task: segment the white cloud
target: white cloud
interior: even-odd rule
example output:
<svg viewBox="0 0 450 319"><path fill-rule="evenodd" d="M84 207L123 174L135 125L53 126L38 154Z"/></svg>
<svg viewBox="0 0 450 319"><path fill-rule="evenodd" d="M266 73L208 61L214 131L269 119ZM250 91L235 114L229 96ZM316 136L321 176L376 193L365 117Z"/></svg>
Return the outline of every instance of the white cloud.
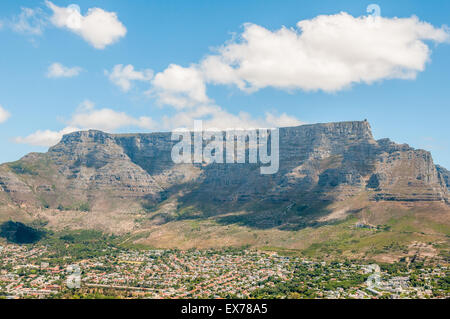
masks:
<svg viewBox="0 0 450 319"><path fill-rule="evenodd" d="M69 125L80 126L85 125L99 127L103 130L112 131L116 127L108 127L114 123L119 127L126 126L120 122L131 123L136 127L164 130L170 130L182 127L192 127L195 120L203 120L204 128L212 128L223 129L237 127L241 128L260 127L276 127L301 125L300 121L284 113L278 116L271 113L266 113L264 118L254 118L245 111L235 115L214 104L208 97L206 93L206 86L202 72L195 64L187 68L173 64L162 72L156 74L152 81L152 89L148 92L156 97L159 103L163 105L168 105L175 108L176 113L170 116L164 116L157 124L150 120L148 126L145 119L128 119L125 114L110 113L112 110L102 110L77 114L72 119ZM150 79L152 70L147 70L148 77L145 71L135 71L133 66L116 65L111 72L106 73L113 82L126 91L130 89L132 80L138 80L145 81Z"/></svg>
<svg viewBox="0 0 450 319"><path fill-rule="evenodd" d="M267 127L289 127L298 126L306 123L300 121L294 117L290 116L285 113L280 114L282 115L277 116L277 115L270 112L266 112L265 122L267 123Z"/></svg>
<svg viewBox="0 0 450 319"><path fill-rule="evenodd" d="M218 106L214 105L204 105L188 109L178 112L172 117L167 116L163 117L162 124L162 128L166 130L171 130L179 128L193 128L194 120L203 120L203 129L211 129L211 128L223 130L233 128L240 128L244 129L249 128L269 128L276 127L297 126L303 124L301 121L284 113L278 116L269 112L266 113L264 118L253 118L249 113L241 111L237 114L230 113Z"/></svg>
<svg viewBox="0 0 450 319"><path fill-rule="evenodd" d="M152 82L153 87L150 91L158 100L159 104L168 105L174 107L177 112L171 116L164 116L158 129L169 130L175 129L183 127L192 128L195 120L202 120L204 128L226 129L231 128L279 127L301 125L302 122L284 113L278 116L269 112L265 114L264 118L259 117L255 118L246 112L240 112L237 114L230 113L214 103L206 94L206 86L203 72L195 64L187 68L172 64L165 70L157 74Z"/></svg>
<svg viewBox="0 0 450 319"><path fill-rule="evenodd" d="M90 8L85 16L81 15L80 8L76 5L71 5L67 7L59 7L49 1L46 1L46 5L54 12L50 19L53 25L60 28L65 28L78 35L97 49L103 49L107 46L113 44L126 35L127 29L119 20L116 13L106 11L100 8Z"/></svg>
<svg viewBox="0 0 450 319"><path fill-rule="evenodd" d="M124 112L115 111L107 108L97 109L95 108L95 104L89 100L84 100L78 107L68 122L69 127L77 127L81 129L95 129L109 132L113 132L118 129L124 127L129 127L134 126L143 129L151 129L156 126L155 122L149 117L142 117L136 118L128 115Z"/></svg>
<svg viewBox="0 0 450 319"><path fill-rule="evenodd" d="M140 71L135 70L133 65L125 65L120 64L114 66L112 72L105 71L105 75L109 76L109 80L119 87L125 92L130 91L131 87L133 81L139 81L148 82L152 79L153 75L153 70L147 69Z"/></svg>
<svg viewBox="0 0 450 319"><path fill-rule="evenodd" d="M13 31L20 33L31 35L42 35L44 29L46 25L46 20L44 14L42 10L38 8L37 9L25 8L21 8L21 12L18 16L14 17L10 23L10 27L11 27Z"/></svg>
<svg viewBox="0 0 450 319"><path fill-rule="evenodd" d="M119 112L106 108L97 110L95 109L87 110L83 112L75 113L69 123L71 126L80 127L84 129L96 129L104 131L111 132L123 127L133 126L145 129L151 129L155 127L155 124L150 117L143 117L135 118L128 115L124 112Z"/></svg>
<svg viewBox="0 0 450 319"><path fill-rule="evenodd" d="M14 142L21 144L26 144L36 146L50 147L58 143L61 139L63 135L71 133L80 129L77 128L67 127L60 131L43 130L39 130L25 137L16 137Z"/></svg>
<svg viewBox="0 0 450 319"><path fill-rule="evenodd" d="M208 105L198 106L182 110L171 116L164 116L160 121L156 122L152 118L143 116L136 118L124 113L105 108L101 109L95 109L93 102L87 100L79 105L64 129L59 131L47 130L39 130L25 137L15 137L15 143L26 144L36 146L49 147L55 145L60 141L64 134L68 134L76 131L94 129L112 133L121 128L130 127L135 127L147 130L171 130L183 127L188 128L192 128L195 120L203 120L203 127L206 129L214 128L219 129L242 128L279 127L300 125L303 123L296 119L287 115L284 113L278 116L271 113L266 113L264 118L254 118L249 114L245 112L241 112L236 115L230 113L215 105Z"/></svg>
<svg viewBox="0 0 450 319"><path fill-rule="evenodd" d="M379 80L395 78L404 79L413 79L420 72L424 70L430 56L430 49L424 41L428 40L439 44L449 40L448 28L436 28L425 22L421 22L417 17L405 18L390 18L366 16L356 18L344 12L335 15L322 15L310 20L303 20L297 23L297 28L282 28L275 31L271 31L261 26L253 24L246 24L240 41L232 41L219 49L220 54L206 57L200 65L206 81L217 84L233 84L243 90L251 92L266 87L285 89L320 90L332 92L344 89L354 83L372 83Z"/></svg>
<svg viewBox="0 0 450 319"><path fill-rule="evenodd" d="M234 84L243 90L245 87L245 81L240 78L238 74L232 66L224 62L222 57L218 56L207 56L202 62L200 67L204 77L205 81L215 84Z"/></svg>
<svg viewBox="0 0 450 319"><path fill-rule="evenodd" d="M11 116L9 112L6 110L0 105L0 123L3 123L7 121L10 117Z"/></svg>
<svg viewBox="0 0 450 319"><path fill-rule="evenodd" d="M244 91L250 93L266 87L272 87L285 90L301 89L307 91L322 90L328 92L334 92L350 86L354 83L371 83L389 78L411 79L424 69L429 60L431 51L425 41L440 43L450 39L447 27L436 28L425 22L419 21L417 17L405 18L387 18L368 16L356 18L346 13L339 14L318 16L314 19L299 21L296 28L283 28L273 31L254 24L246 24L239 40L232 40L217 50L218 54L206 56L199 64L191 64L188 68L173 64L153 78L150 92L160 104L174 107L178 112L173 116L164 117L162 126L167 129L185 126L192 126L194 119L203 119L206 126L221 128L233 127L288 126L300 125L300 121L284 113L279 116L267 112L263 118L254 118L248 113L231 114L213 103L206 93L206 84L216 84L234 85Z"/></svg>
<svg viewBox="0 0 450 319"><path fill-rule="evenodd" d="M58 143L64 134L82 130L95 129L107 132L113 132L119 128L128 127L137 127L143 129L153 129L157 124L149 117L143 117L135 118L124 113L105 108L96 110L93 102L87 100L82 103L79 106L68 122L68 126L59 131L45 130L39 130L25 137L19 137L15 138L15 143L27 144L37 146L49 147Z"/></svg>
<svg viewBox="0 0 450 319"><path fill-rule="evenodd" d="M47 74L47 77L52 78L59 78L64 77L68 78L78 76L82 70L80 67L66 67L60 63L54 63L49 66Z"/></svg>
<svg viewBox="0 0 450 319"><path fill-rule="evenodd" d="M150 92L156 96L161 104L171 105L179 109L187 107L191 107L196 105L209 103L210 101L206 94L206 88L202 73L194 66L186 68L172 63L167 69L160 73L156 74L152 82L153 87Z"/></svg>
<svg viewBox="0 0 450 319"><path fill-rule="evenodd" d="M76 113L81 113L90 111L94 109L95 107L95 103L87 99L80 103L76 109Z"/></svg>

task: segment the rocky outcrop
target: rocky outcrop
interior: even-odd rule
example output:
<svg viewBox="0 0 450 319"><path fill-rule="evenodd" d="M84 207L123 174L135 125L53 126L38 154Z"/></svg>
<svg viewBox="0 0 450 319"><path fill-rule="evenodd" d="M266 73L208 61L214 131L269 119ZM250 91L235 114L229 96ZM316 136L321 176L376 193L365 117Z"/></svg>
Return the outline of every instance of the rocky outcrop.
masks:
<svg viewBox="0 0 450 319"><path fill-rule="evenodd" d="M146 196L156 197L163 190L154 179L151 175L146 172L142 167L134 163L126 153L124 149L116 142L118 137L98 131L88 131L86 132L78 132L64 136L60 143L50 149L47 155L50 160L58 167L58 173L67 178L66 188L73 192L80 194L89 192L91 195L99 192L102 197L105 194L125 199Z"/></svg>
<svg viewBox="0 0 450 319"><path fill-rule="evenodd" d="M133 134L109 134L98 131L77 132L64 136L60 143L52 148L45 154L31 154L17 162L0 165L0 190L6 193L12 202L47 208L73 208L89 206L93 210L105 210L130 208L155 207L169 201L176 202L175 210L194 206L202 208L205 214L215 214L244 207L249 213L277 207L294 207L298 210L318 209L329 203L346 199L365 192L372 201L449 201L448 189L449 172L443 168L435 165L429 152L394 143L387 139L374 141L369 123L365 121L307 125L280 129L280 170L274 175L260 175L259 164L174 164L171 159L171 151L174 144L169 133Z"/></svg>
<svg viewBox="0 0 450 319"><path fill-rule="evenodd" d="M441 179L442 183L446 185L448 190L450 187L450 171L449 171L443 167L438 165L436 165L436 168L438 173L438 177Z"/></svg>
<svg viewBox="0 0 450 319"><path fill-rule="evenodd" d="M430 153L423 150L416 150L405 144L401 145L396 144L386 138L377 142L380 152L377 157L377 166L375 171L369 180L367 187L374 189L373 198L377 200L419 201L448 201L448 196L447 187L440 176L434 164Z"/></svg>

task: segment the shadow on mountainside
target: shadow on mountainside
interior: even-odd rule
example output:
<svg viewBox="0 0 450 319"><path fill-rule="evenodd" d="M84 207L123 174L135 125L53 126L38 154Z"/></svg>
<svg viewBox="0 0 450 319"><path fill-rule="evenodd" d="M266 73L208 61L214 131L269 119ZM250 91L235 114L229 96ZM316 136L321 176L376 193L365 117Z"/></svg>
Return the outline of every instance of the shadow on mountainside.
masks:
<svg viewBox="0 0 450 319"><path fill-rule="evenodd" d="M317 221L318 217L332 212L327 207L338 199L340 185L361 185L363 176L367 176L375 169L374 160L380 151L378 146L365 140L341 147L339 143L334 142L326 148L329 153L317 155L316 144L321 145L321 135L316 136L305 129L305 136L315 141L302 145L302 136L289 133L290 129L280 130L280 170L274 175L261 175L260 164L220 164L200 165L202 172L200 177L194 182L176 185L165 190L168 201L154 203L154 212L158 212L151 218L163 224L176 220L190 220L210 218L223 225L236 224L252 228L263 229L276 228L286 230L292 230L323 225ZM155 173L159 164L148 160L155 155L149 153L133 160L150 173ZM161 210L157 208L172 200L176 203L174 208ZM171 162L166 153L163 157L163 163ZM129 153L136 153L134 149L130 149Z"/></svg>
<svg viewBox="0 0 450 319"><path fill-rule="evenodd" d="M0 225L0 237L6 238L10 242L18 244L30 244L35 243L42 239L45 234L44 232L25 225L19 222L8 221Z"/></svg>
<svg viewBox="0 0 450 319"><path fill-rule="evenodd" d="M319 225L316 220L318 215L322 216L331 212L326 208L335 200L330 196L324 201L323 196L324 188L317 185L300 192L298 185L291 185L278 189L279 183L283 183L285 171L271 176L259 174L259 167L253 167L247 170L246 178L242 180L242 174L238 164L220 166L212 168L204 171L203 180L194 184L178 185L167 190L167 199L171 201L171 194L176 196L177 205L174 212L162 211L158 210L165 202L149 206L159 213L152 216L153 221L158 220L159 225L175 221L205 219L209 218L215 220L218 224L225 225L235 224L256 229L267 229L276 228L284 230L296 230L306 227L314 227ZM174 195L182 189L184 195L178 196ZM228 179L222 179L220 175L226 175ZM300 184L305 182L299 180Z"/></svg>

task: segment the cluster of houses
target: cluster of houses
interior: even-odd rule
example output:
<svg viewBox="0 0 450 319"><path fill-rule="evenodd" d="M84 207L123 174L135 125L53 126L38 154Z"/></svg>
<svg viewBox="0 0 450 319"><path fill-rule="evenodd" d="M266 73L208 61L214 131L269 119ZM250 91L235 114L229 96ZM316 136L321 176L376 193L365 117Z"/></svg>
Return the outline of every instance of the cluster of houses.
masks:
<svg viewBox="0 0 450 319"><path fill-rule="evenodd" d="M77 261L76 265L71 265L64 259L52 260L50 248L43 246L24 246L8 244L0 246L0 298L49 298L61 296L64 291L85 291L105 290L123 292L130 292L132 297L155 298L250 298L254 291L292 280L295 271L300 264L308 275L308 287L320 298L377 298L389 294L390 298L412 297L425 298L434 295L430 285L412 285L408 273L392 276L382 271L378 265L361 265L353 263L332 263L312 261L297 257L286 257L273 253L269 253L252 250L143 250L123 249L91 258ZM424 283L436 278L443 278L448 275L447 267L440 265L416 270L414 277ZM323 289L324 283L343 281L358 273L367 275L366 282L350 289L336 286L332 289Z"/></svg>
<svg viewBox="0 0 450 319"><path fill-rule="evenodd" d="M270 279L288 280L292 273L286 258L275 255L263 255L257 252L246 252L241 254L225 253L214 251L171 251L150 250L146 251L121 252L113 262L106 257L84 262L80 266L85 269L82 280L83 284L89 287L139 290L149 297L154 298L216 298L229 296L248 297L252 291L270 283ZM108 271L103 267L109 261Z"/></svg>
<svg viewBox="0 0 450 319"><path fill-rule="evenodd" d="M1 257L0 268L0 293L7 298L46 298L58 293L61 289L61 280L65 275L65 271L58 266L52 267L46 261L39 264L30 261L45 259L47 254L47 247L34 247L30 248L26 246L12 245L1 246L0 253Z"/></svg>

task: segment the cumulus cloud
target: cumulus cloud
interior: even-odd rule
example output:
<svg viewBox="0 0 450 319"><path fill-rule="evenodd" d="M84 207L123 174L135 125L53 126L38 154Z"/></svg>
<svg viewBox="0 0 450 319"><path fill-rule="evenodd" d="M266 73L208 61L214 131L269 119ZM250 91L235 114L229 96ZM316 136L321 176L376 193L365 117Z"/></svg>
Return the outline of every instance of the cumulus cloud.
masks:
<svg viewBox="0 0 450 319"><path fill-rule="evenodd" d="M153 78L151 92L160 104L174 107L178 112L173 116L164 118L163 127L170 128L191 125L194 119L204 119L207 127L226 128L232 126L250 127L265 126L292 126L302 124L299 120L285 114L277 115L266 113L264 117L254 118L248 113L231 114L215 104L206 94L207 84L222 85L233 85L244 91L251 93L266 87L272 87L284 90L294 90L335 92L346 88L355 83L364 83L368 84L386 79L414 79L419 72L423 71L430 58L431 51L426 41L441 43L449 40L450 36L447 27L437 28L428 23L419 21L418 17L402 18L389 18L369 16L355 17L343 12L335 15L322 15L312 19L299 21L295 28L283 28L272 31L255 24L245 24L243 32L239 37L228 42L198 63L185 67L172 64Z"/></svg>
<svg viewBox="0 0 450 319"><path fill-rule="evenodd" d="M11 116L9 112L6 110L0 105L0 123L3 123L7 121L10 117Z"/></svg>
<svg viewBox="0 0 450 319"><path fill-rule="evenodd" d="M82 70L80 67L67 67L63 65L60 63L54 63L49 66L47 74L48 79L49 78L61 78L63 77L68 78L78 76Z"/></svg>
<svg viewBox="0 0 450 319"><path fill-rule="evenodd" d="M206 94L206 84L203 72L195 64L187 68L172 64L165 70L156 75L152 82L152 88L149 92L157 98L158 102L163 105L167 105L175 108L176 112L173 116L164 116L158 129L170 130L183 127L188 128L192 128L195 120L202 120L204 129L212 128L217 129L242 128L269 127L295 126L303 123L298 120L284 113L280 115L276 115L271 113L266 113L264 117L259 117L255 118L247 112L240 112L237 114L232 114L214 103Z"/></svg>
<svg viewBox="0 0 450 319"><path fill-rule="evenodd" d="M25 137L16 137L15 140L16 143L32 145L33 146L40 146L49 147L54 145L58 143L61 139L63 135L71 133L80 129L77 128L67 127L60 131L44 130L39 130Z"/></svg>
<svg viewBox="0 0 450 319"><path fill-rule="evenodd" d="M39 130L25 137L19 137L15 138L15 143L27 144L37 146L49 147L58 143L64 134L68 134L75 131L95 129L107 132L113 132L119 128L128 127L137 127L143 129L152 129L157 126L154 121L149 117L143 117L135 118L126 114L125 112L118 112L108 108L96 109L94 103L88 100L81 103L68 122L66 127L59 131L47 130Z"/></svg>
<svg viewBox="0 0 450 319"><path fill-rule="evenodd" d="M82 130L95 129L107 132L113 133L121 128L130 127L135 127L147 130L171 130L179 128L192 128L195 120L203 120L203 128L208 129L214 128L217 129L246 128L277 127L301 125L303 123L284 113L280 115L267 112L264 117L254 118L249 114L245 112L241 112L237 114L232 114L218 106L214 105L206 105L189 108L182 110L171 116L164 116L160 121L156 122L152 118L143 116L138 118L130 116L124 112L119 112L108 108L96 109L93 102L87 100L80 104L68 122L66 122L67 126L61 130L57 131L51 130L39 130L27 136L14 138L16 143L25 144L36 146L49 147L58 143L62 139L63 135Z"/></svg>
<svg viewBox="0 0 450 319"><path fill-rule="evenodd" d="M204 128L226 129L231 128L279 127L301 125L300 121L284 113L278 116L271 113L266 113L264 118L255 118L246 112L240 112L237 114L230 113L214 103L206 94L206 85L204 75L196 65L192 65L187 68L172 64L165 70L157 74L152 82L153 87L150 92L155 96L160 104L174 107L177 112L171 116L164 116L160 125L160 129L170 130L182 127L192 128L193 124L195 120L202 120Z"/></svg>
<svg viewBox="0 0 450 319"><path fill-rule="evenodd" d="M65 28L80 36L95 48L98 49L103 49L107 46L113 44L126 35L127 29L119 20L116 13L106 11L100 8L90 8L85 16L81 14L80 9L77 5L70 5L67 7L60 7L47 0L46 5L53 11L53 15L50 18L51 23L57 27L61 28Z"/></svg>
<svg viewBox="0 0 450 319"><path fill-rule="evenodd" d="M114 66L111 72L105 71L105 75L108 76L110 81L122 89L122 91L126 92L130 90L132 85L132 82L135 81L149 82L153 76L153 72L151 69L147 69L140 71L135 70L133 65L125 65L119 64Z"/></svg>
<svg viewBox="0 0 450 319"><path fill-rule="evenodd" d="M203 129L216 129L223 130L237 128L247 129L248 128L268 128L292 126L297 126L303 124L301 121L284 113L280 115L278 115L268 112L266 112L264 117L258 117L254 118L251 114L242 111L237 114L233 114L216 105L205 105L183 110L172 116L167 116L163 117L161 129L170 130L181 128L187 128L192 129L195 120L203 120Z"/></svg>
<svg viewBox="0 0 450 319"><path fill-rule="evenodd" d="M430 50L425 41L440 43L450 40L447 27L435 28L431 24L419 21L418 17L404 18L389 18L368 16L355 17L343 12L335 15L322 15L310 20L303 20L297 23L297 28L283 28L273 31L255 24L246 24L239 40L230 42L221 47L218 55L207 56L200 65L206 81L217 84L232 84L243 90L251 92L267 87L283 89L322 90L328 92L333 92L344 89L354 83L372 83L379 80L396 78L401 79L414 79L417 73L423 71L430 57Z"/></svg>
<svg viewBox="0 0 450 319"><path fill-rule="evenodd" d="M21 8L21 13L13 18L9 25L13 31L24 34L33 35L42 35L44 29L46 25L46 18L43 12L40 8L35 9L27 8Z"/></svg>
<svg viewBox="0 0 450 319"><path fill-rule="evenodd" d="M152 82L153 87L150 93L155 95L161 104L171 105L179 109L187 107L191 107L196 105L209 103L210 101L206 94L206 87L202 73L197 67L193 66L186 68L172 63L169 67L162 72L156 74Z"/></svg>
<svg viewBox="0 0 450 319"><path fill-rule="evenodd" d="M122 127L135 126L144 129L151 129L155 127L155 124L150 117L143 117L135 118L128 115L124 112L119 112L106 108L97 110L93 109L75 113L69 123L72 126L79 127L83 129L96 129L108 132L112 132Z"/></svg>

